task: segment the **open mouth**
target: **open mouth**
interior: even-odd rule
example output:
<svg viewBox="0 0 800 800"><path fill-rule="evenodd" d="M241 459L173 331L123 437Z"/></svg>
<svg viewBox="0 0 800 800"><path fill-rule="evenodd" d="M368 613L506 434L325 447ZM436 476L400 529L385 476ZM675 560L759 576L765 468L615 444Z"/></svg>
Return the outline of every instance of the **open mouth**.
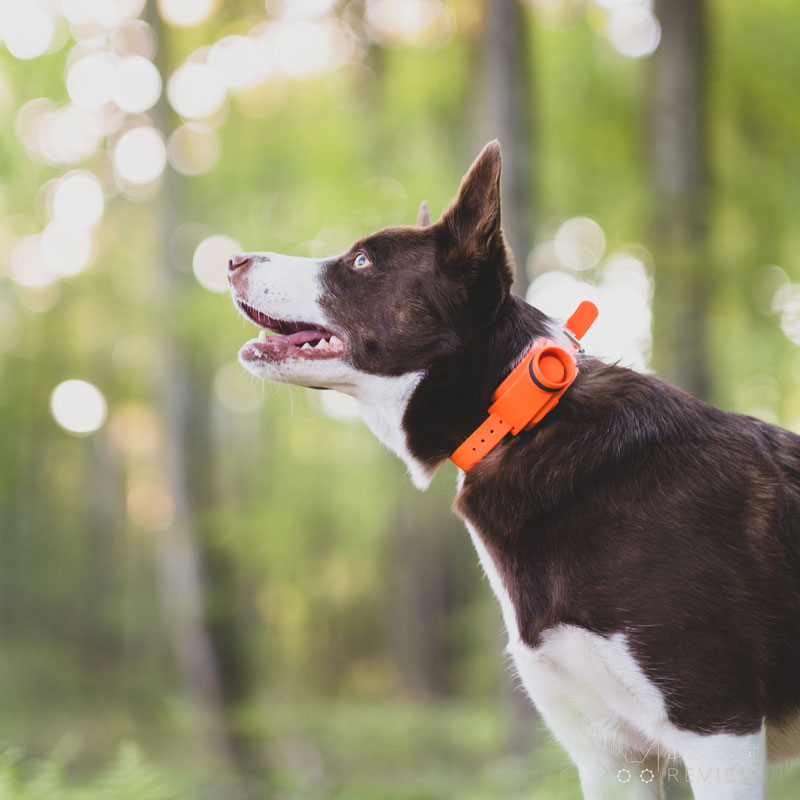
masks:
<svg viewBox="0 0 800 800"><path fill-rule="evenodd" d="M312 360L328 359L341 357L345 350L344 342L334 333L313 323L298 322L275 319L237 298L235 303L245 316L262 329L257 339L250 340L241 350L241 357L247 360L263 360L276 361L297 358Z"/></svg>

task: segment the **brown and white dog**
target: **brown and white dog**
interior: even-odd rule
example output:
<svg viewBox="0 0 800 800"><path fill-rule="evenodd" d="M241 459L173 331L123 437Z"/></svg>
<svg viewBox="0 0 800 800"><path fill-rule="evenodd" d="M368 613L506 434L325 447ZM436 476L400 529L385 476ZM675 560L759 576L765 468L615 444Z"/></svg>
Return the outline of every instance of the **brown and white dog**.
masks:
<svg viewBox="0 0 800 800"><path fill-rule="evenodd" d="M455 510L464 520L502 610L514 664L535 705L578 767L585 798L662 798L665 781L690 781L695 799L748 800L766 797L766 763L800 755L800 437L755 419L720 411L657 379L581 355L578 378L555 409L534 429L506 439L459 479ZM464 179L456 200L434 225L423 203L418 226L389 228L357 241L345 254L320 260L261 252L236 255L228 264L233 300L243 315L274 336L247 341L238 355L245 368L260 378L313 387L335 388L356 398L371 431L406 463L416 487L425 488L440 465L485 418L492 392L539 338L563 339L560 325L510 293L514 266L501 229L499 145L486 145Z"/></svg>

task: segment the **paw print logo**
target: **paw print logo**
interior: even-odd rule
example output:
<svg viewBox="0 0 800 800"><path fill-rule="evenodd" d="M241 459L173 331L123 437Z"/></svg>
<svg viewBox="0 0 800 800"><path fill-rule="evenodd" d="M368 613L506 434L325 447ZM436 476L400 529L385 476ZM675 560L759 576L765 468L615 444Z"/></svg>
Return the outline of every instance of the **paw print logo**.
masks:
<svg viewBox="0 0 800 800"><path fill-rule="evenodd" d="M619 770L617 774L617 778L619 782L624 783L628 783L631 778L631 774L629 770L624 768Z"/></svg>
<svg viewBox="0 0 800 800"><path fill-rule="evenodd" d="M650 769L645 769L641 771L640 776L641 781L645 783L651 783L654 779L654 772Z"/></svg>

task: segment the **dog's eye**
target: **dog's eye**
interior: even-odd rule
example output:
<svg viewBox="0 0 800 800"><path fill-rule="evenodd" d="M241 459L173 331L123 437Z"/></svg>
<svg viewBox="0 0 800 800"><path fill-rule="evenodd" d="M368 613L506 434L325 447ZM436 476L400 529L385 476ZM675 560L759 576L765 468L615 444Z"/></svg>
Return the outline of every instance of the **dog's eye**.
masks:
<svg viewBox="0 0 800 800"><path fill-rule="evenodd" d="M353 264L354 268L358 269L362 269L367 267L371 265L369 258L363 253L359 252L355 257Z"/></svg>

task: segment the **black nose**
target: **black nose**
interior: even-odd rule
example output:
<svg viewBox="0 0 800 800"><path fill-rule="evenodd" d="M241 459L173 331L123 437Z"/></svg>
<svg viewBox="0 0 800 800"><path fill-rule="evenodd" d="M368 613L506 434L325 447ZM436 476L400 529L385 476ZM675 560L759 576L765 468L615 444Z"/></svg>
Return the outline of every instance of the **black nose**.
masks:
<svg viewBox="0 0 800 800"><path fill-rule="evenodd" d="M236 254L229 259L228 266L228 273L232 274L242 267L248 264L251 259L249 255L245 254Z"/></svg>

